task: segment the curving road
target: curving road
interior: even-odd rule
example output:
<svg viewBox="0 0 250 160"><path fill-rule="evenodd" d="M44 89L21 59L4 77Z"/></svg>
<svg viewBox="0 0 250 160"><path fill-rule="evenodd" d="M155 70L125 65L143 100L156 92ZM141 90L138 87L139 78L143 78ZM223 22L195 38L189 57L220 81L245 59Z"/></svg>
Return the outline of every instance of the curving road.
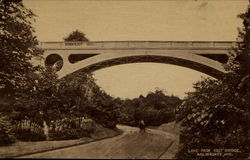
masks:
<svg viewBox="0 0 250 160"><path fill-rule="evenodd" d="M161 131L153 129L147 129L145 133L140 133L138 128L120 125L116 126L124 131L123 134L115 137L102 140L72 147L50 151L46 152L19 157L17 158L94 158L99 159L97 158L108 159L112 158L133 159L159 159L168 149L172 145L174 141L174 135Z"/></svg>

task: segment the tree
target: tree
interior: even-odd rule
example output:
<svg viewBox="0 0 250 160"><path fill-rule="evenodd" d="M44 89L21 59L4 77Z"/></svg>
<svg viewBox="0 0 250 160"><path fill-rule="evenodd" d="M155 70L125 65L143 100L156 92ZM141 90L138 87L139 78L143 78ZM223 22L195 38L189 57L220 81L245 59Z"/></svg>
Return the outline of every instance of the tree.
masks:
<svg viewBox="0 0 250 160"><path fill-rule="evenodd" d="M250 107L250 48L250 32L249 28L250 20L250 10L248 6L247 12L238 16L243 19L244 28L239 32L238 45L231 53L227 67L230 71L224 78L216 80L204 79L194 85L195 91L188 94L188 96L177 110L178 116L177 115L178 120L182 122L184 129L181 133L180 138L180 144L179 151L177 155L178 158L201 158L195 153L189 152L189 149L202 149L206 148L211 149L217 148L222 149L236 148L240 151L227 158L248 158L249 156L250 143L249 136L250 134L249 129L250 115L249 111ZM221 158L220 156L208 157L216 159Z"/></svg>
<svg viewBox="0 0 250 160"><path fill-rule="evenodd" d="M13 130L11 124L6 116L0 115L0 146L3 145L9 144L14 142L15 140L15 138Z"/></svg>
<svg viewBox="0 0 250 160"><path fill-rule="evenodd" d="M29 113L26 107L30 102L25 101L21 101L25 96L31 97L33 88L34 80L34 73L41 67L37 66L36 67L31 64L31 59L35 56L39 56L42 54L42 50L41 50L36 47L38 43L37 38L33 35L34 29L31 24L34 20L35 14L31 10L26 8L20 0L14 1L0 0L0 13L1 17L0 28L0 94L0 109L1 129L0 136L2 140L1 143L7 143L14 142L12 127L13 117L21 117L21 115L24 115L24 112Z"/></svg>
<svg viewBox="0 0 250 160"><path fill-rule="evenodd" d="M87 95L88 90L92 90L92 82L94 85L94 80L91 75L85 73L81 73L78 72L74 73L70 74L72 75L68 75L59 81L59 88L58 97L63 105L62 114L73 117L84 116L84 110L86 106L87 105L91 103L89 99L87 99L91 97L94 95Z"/></svg>
<svg viewBox="0 0 250 160"><path fill-rule="evenodd" d="M22 2L14 1L0 0L1 27L0 30L0 86L0 97L1 95L0 110L5 111L11 112L11 108L18 98L19 97L30 88L30 77L31 73L37 71L38 67L34 67L30 62L32 57L41 55L42 51L35 46L39 43L33 34L35 29L31 25L33 20L35 16L33 12L25 7Z"/></svg>
<svg viewBox="0 0 250 160"><path fill-rule="evenodd" d="M64 41L88 41L86 42L90 41L86 38L84 33L78 30L76 30L72 32L65 38L64 37Z"/></svg>
<svg viewBox="0 0 250 160"><path fill-rule="evenodd" d="M232 63L230 65L233 71L237 74L238 74L240 80L237 86L239 93L247 102L249 105L250 103L250 55L250 7L249 5L246 13L240 14L239 16L243 21L244 28L241 30L239 30L239 35L238 37L239 41L237 49L236 47L235 49L231 59L233 59L231 61Z"/></svg>
<svg viewBox="0 0 250 160"><path fill-rule="evenodd" d="M101 91L100 87L95 84L93 88L93 95L94 99L91 100L92 105L89 105L87 109L88 111L88 115L97 122L101 124L105 127L110 128L114 128L117 122L117 118L118 109L114 102L114 101L113 97L112 97L102 90Z"/></svg>
<svg viewBox="0 0 250 160"><path fill-rule="evenodd" d="M146 125L155 125L155 126L170 122L175 120L175 110L177 106L181 104L182 101L177 97L173 96L166 96L162 90L156 90L155 92L151 92L146 95L146 98L141 95L137 98L135 98L131 100L128 99L124 100L114 100L115 105L119 108L119 123L127 124L128 125L137 126L139 121L143 119L145 121Z"/></svg>
<svg viewBox="0 0 250 160"><path fill-rule="evenodd" d="M100 89L96 84L92 75L92 74L79 71L71 74L59 80L59 86L57 97L59 99L60 111L61 115L71 118L74 117L80 117L85 116L89 117L93 119L97 122L107 127L114 127L116 121L115 112L115 106L113 103L113 98Z"/></svg>
<svg viewBox="0 0 250 160"><path fill-rule="evenodd" d="M55 69L51 67L47 67L42 69L41 70L36 80L33 88L32 97L28 98L30 103L28 104L30 111L33 111L33 114L29 115L30 119L36 119L36 115L39 117L41 117L40 122L44 121L48 123L51 120L55 119L55 117L59 115L55 114L58 113L58 106L56 105L59 100L57 94L58 96L58 90L59 82Z"/></svg>
<svg viewBox="0 0 250 160"><path fill-rule="evenodd" d="M235 90L231 88L230 89L231 85L221 80L204 79L194 85L195 91L188 94L188 96L177 110L177 118L181 122L184 129L181 133L180 138L180 143L181 143L177 157L180 158L200 158L194 153L189 152L190 149L198 149L199 151L204 148L213 150L215 148L223 149L235 148L239 149L241 153L234 153L233 158L246 158L248 150L247 151L248 144L247 127L248 129L247 107L246 103L240 99L242 98L235 95ZM218 159L220 156L212 158Z"/></svg>

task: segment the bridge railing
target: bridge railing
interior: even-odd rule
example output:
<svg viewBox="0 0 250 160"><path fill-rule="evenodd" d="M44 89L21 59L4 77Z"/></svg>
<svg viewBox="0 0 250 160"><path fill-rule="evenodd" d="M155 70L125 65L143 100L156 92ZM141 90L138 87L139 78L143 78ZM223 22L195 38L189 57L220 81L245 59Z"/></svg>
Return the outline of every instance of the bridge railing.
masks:
<svg viewBox="0 0 250 160"><path fill-rule="evenodd" d="M236 45L236 42L232 41L93 41L89 42L40 42L39 47L43 48L44 49L123 49L136 48L134 49L145 48L175 48L180 48L178 49L185 48L209 48L226 49L230 49L231 47Z"/></svg>

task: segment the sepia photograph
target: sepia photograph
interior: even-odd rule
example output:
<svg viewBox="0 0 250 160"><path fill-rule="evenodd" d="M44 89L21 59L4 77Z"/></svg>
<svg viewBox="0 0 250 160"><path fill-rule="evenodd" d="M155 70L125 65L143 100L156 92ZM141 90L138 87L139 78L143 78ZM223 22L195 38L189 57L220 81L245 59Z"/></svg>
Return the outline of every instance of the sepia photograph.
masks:
<svg viewBox="0 0 250 160"><path fill-rule="evenodd" d="M0 0L0 159L10 158L19 159L25 158L60 159L162 159L250 159L250 4L250 0Z"/></svg>

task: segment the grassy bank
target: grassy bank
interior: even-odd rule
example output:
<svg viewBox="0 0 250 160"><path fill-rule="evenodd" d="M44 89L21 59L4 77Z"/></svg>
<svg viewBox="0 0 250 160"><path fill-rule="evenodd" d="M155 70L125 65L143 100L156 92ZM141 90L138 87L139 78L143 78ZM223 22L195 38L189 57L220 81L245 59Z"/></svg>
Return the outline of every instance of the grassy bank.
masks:
<svg viewBox="0 0 250 160"><path fill-rule="evenodd" d="M42 141L30 142L18 141L8 146L1 146L0 149L0 158L11 158L20 156L27 155L35 153L39 153L52 150L69 147L73 146L87 143L99 140L116 136L122 133L122 131L116 128L115 129L111 129L105 128L100 125L96 124L96 126L95 130L91 135L91 137L84 137L79 139L73 140L50 141Z"/></svg>
<svg viewBox="0 0 250 160"><path fill-rule="evenodd" d="M174 122L170 122L170 123L163 124L159 126L155 127L149 127L151 128L161 130L166 132L169 133L173 134L175 138L175 140L168 150L159 158L162 159L174 159L176 153L177 153L179 145L179 136L181 128L181 125L178 123Z"/></svg>

